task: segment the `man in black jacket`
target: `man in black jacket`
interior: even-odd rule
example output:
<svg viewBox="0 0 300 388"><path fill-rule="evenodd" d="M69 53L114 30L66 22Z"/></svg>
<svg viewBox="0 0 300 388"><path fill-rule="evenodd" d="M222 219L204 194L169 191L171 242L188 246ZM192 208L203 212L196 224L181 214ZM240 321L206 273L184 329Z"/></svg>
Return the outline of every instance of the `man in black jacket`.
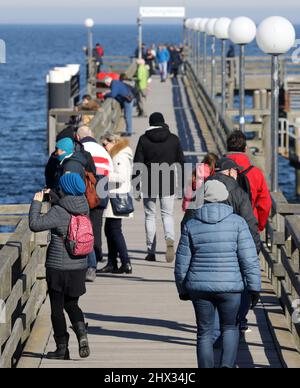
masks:
<svg viewBox="0 0 300 388"><path fill-rule="evenodd" d="M134 160L136 173L133 178L134 180L133 185L137 187L141 184L141 193L143 197L146 221L146 230L148 254L146 258L147 261L156 261L156 207L157 197L160 201L161 213L164 227L167 250L166 258L167 262L172 262L175 256L174 247L175 236L174 217L173 218L175 194L177 190L177 185L183 182L184 160L184 154L178 137L170 132L168 125L166 125L163 115L160 113L153 113L150 118L150 127L140 139L136 151Z"/></svg>

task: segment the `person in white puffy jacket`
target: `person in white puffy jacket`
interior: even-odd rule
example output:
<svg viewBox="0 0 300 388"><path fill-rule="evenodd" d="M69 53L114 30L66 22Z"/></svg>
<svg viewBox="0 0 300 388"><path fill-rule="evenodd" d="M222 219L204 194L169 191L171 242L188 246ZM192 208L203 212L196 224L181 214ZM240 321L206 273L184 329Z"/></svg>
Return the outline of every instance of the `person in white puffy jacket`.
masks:
<svg viewBox="0 0 300 388"><path fill-rule="evenodd" d="M107 133L102 139L103 146L111 156L113 163L113 171L109 175L109 194L111 198L116 194L127 194L131 192L131 183L133 167L133 153L128 140L117 135ZM106 218L105 231L108 247L108 264L99 272L101 273L132 274L132 267L128 253L127 245L122 230L122 220L131 218L133 217L133 213L121 216L119 215L115 215L110 201L107 208L104 213L104 218ZM119 255L122 264L119 269L117 259Z"/></svg>

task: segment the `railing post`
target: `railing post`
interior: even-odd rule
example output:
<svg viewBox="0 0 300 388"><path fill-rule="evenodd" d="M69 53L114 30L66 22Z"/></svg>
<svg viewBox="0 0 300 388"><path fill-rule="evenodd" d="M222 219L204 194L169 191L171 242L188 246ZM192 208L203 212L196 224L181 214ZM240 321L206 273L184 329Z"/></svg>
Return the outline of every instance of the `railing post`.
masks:
<svg viewBox="0 0 300 388"><path fill-rule="evenodd" d="M214 102L216 95L216 37L214 36L212 36L212 41L211 50L212 54L211 69L211 96Z"/></svg>
<svg viewBox="0 0 300 388"><path fill-rule="evenodd" d="M225 120L226 112L226 98L227 92L226 94L227 83L226 60L226 40L223 39L221 42L222 44L222 62L221 66L222 70L222 92L221 90L222 96L222 115Z"/></svg>
<svg viewBox="0 0 300 388"><path fill-rule="evenodd" d="M295 153L297 157L297 161L300 162L300 120L298 117L295 122ZM300 170L298 167L296 170L296 192L299 197L300 195Z"/></svg>

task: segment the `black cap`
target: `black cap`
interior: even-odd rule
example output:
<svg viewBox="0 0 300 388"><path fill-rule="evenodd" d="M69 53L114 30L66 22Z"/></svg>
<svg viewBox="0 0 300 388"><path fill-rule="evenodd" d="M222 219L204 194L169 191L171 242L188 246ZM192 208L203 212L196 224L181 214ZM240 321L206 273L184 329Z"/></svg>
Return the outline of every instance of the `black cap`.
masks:
<svg viewBox="0 0 300 388"><path fill-rule="evenodd" d="M160 126L165 124L165 120L163 115L157 111L150 116L149 122L150 126Z"/></svg>
<svg viewBox="0 0 300 388"><path fill-rule="evenodd" d="M229 158L223 157L225 158L221 158L217 163L216 168L216 172L220 172L229 170L234 169L239 171L243 171L245 169L237 164L235 161Z"/></svg>
<svg viewBox="0 0 300 388"><path fill-rule="evenodd" d="M56 140L57 142L62 139L67 138L71 138L73 141L75 138L75 136L76 128L72 126L68 126L60 132L57 136Z"/></svg>

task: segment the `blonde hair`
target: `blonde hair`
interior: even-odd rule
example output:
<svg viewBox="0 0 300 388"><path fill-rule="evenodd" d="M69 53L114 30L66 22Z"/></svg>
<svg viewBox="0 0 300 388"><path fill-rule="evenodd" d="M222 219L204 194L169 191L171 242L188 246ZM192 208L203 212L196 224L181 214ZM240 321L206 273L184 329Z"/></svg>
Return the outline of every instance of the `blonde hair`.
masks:
<svg viewBox="0 0 300 388"><path fill-rule="evenodd" d="M111 132L106 132L103 136L102 135L100 140L102 141L102 142L106 140L107 141L110 143L116 143L120 141L121 140L121 136L113 133Z"/></svg>

